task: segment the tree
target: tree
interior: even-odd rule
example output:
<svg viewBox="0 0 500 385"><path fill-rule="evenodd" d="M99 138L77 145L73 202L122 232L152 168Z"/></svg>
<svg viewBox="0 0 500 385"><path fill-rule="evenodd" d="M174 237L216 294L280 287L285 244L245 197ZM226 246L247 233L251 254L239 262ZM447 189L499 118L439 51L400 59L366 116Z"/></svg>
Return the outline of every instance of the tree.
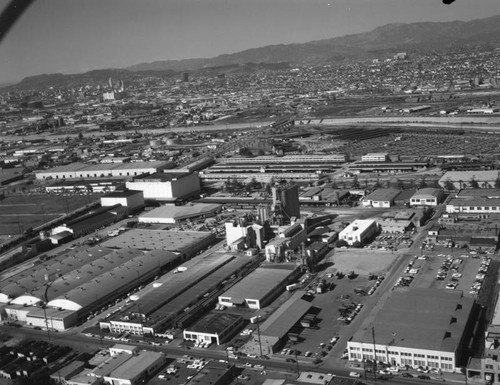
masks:
<svg viewBox="0 0 500 385"><path fill-rule="evenodd" d="M447 179L444 184L444 188L449 191L455 189L454 183L449 179Z"/></svg>
<svg viewBox="0 0 500 385"><path fill-rule="evenodd" d="M497 188L499 188L500 190L500 176L498 176L494 183L494 187Z"/></svg>
<svg viewBox="0 0 500 385"><path fill-rule="evenodd" d="M342 239L340 239L339 241L338 239L336 246L339 247L347 247L348 245L347 241L346 241Z"/></svg>
<svg viewBox="0 0 500 385"><path fill-rule="evenodd" d="M470 182L470 186L475 189L479 188L479 184L475 178L474 176L473 176Z"/></svg>
<svg viewBox="0 0 500 385"><path fill-rule="evenodd" d="M359 181L357 175L355 175L352 182L352 187L355 188L359 188L360 186Z"/></svg>
<svg viewBox="0 0 500 385"><path fill-rule="evenodd" d="M421 177L423 178L419 180L418 185L418 189L420 189L424 188L428 186L426 181L425 177Z"/></svg>
<svg viewBox="0 0 500 385"><path fill-rule="evenodd" d="M244 147L239 149L239 155L243 156L247 156L248 157L253 156L253 155L252 151L248 148L246 147Z"/></svg>

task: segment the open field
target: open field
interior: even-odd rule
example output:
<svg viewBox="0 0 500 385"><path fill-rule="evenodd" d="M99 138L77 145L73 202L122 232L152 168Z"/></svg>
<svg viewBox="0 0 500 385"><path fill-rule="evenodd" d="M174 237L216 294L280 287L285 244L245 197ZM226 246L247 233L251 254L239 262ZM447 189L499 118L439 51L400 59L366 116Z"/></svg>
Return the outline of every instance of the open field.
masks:
<svg viewBox="0 0 500 385"><path fill-rule="evenodd" d="M40 225L81 207L96 199L94 196L87 196L39 195L33 195L29 196L21 195L9 196L2 200L0 204L0 235L14 235L23 233L28 228Z"/></svg>

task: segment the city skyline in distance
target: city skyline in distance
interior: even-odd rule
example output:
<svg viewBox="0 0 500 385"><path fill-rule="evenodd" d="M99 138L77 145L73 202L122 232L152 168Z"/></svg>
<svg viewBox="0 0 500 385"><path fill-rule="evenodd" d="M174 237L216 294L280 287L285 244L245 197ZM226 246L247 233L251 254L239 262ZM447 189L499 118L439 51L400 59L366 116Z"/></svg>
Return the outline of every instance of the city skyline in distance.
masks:
<svg viewBox="0 0 500 385"><path fill-rule="evenodd" d="M241 0L228 1L220 0L174 0L167 3L155 0L137 2L130 0L117 1L113 0L80 2L74 1L49 0L42 2L35 2L21 17L0 45L0 83L18 81L25 77L45 73L77 73L100 68L122 68L144 62L211 57L274 44L300 43L369 31L379 26L391 23L409 23L423 21L445 21L478 19L500 14L500 3L495 0L481 0L480 5L462 0L447 6L436 0L411 1L407 0L259 0L255 1ZM4 8L8 1L0 0L0 7Z"/></svg>

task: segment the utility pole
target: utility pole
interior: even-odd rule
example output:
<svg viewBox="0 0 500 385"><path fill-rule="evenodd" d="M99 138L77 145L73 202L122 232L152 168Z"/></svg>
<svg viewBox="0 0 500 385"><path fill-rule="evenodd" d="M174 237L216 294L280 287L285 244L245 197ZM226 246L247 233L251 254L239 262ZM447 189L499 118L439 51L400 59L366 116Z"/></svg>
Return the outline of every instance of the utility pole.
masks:
<svg viewBox="0 0 500 385"><path fill-rule="evenodd" d="M260 332L260 325L259 327L260 320L260 316L261 315L257 316L257 330L259 343L260 357L262 357L262 348Z"/></svg>
<svg viewBox="0 0 500 385"><path fill-rule="evenodd" d="M373 341L374 357L374 363L373 367L374 373L374 380L376 383L377 379L377 361L376 350L375 335L375 331L373 326L372 329L372 337Z"/></svg>

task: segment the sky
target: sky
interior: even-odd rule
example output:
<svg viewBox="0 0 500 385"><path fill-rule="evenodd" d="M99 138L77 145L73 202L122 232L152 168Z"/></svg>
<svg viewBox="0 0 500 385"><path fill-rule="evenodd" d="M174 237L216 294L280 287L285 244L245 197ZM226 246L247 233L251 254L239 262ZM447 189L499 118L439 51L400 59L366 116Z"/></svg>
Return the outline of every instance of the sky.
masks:
<svg viewBox="0 0 500 385"><path fill-rule="evenodd" d="M443 5L441 0L35 0L10 31L0 45L0 83L18 81L24 77L46 73L77 73L99 68L123 68L137 63L161 60L210 57L273 44L299 43L368 31L385 24L430 21L470 20L500 15L500 0L456 0L452 5ZM4 8L10 0L0 0L0 9Z"/></svg>

